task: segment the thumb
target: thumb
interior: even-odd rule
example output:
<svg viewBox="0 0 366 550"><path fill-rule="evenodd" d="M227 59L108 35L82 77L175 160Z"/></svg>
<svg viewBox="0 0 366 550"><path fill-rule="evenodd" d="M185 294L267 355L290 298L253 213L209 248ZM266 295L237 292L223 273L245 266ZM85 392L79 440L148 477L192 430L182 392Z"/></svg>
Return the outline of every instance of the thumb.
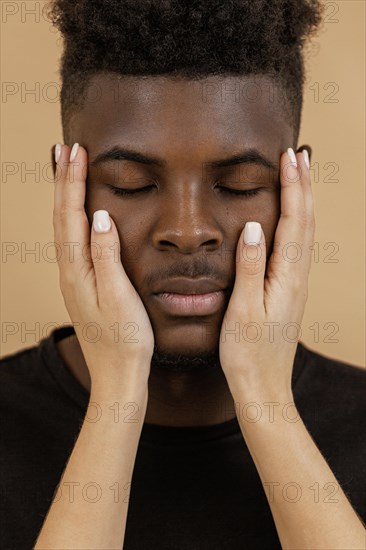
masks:
<svg viewBox="0 0 366 550"><path fill-rule="evenodd" d="M264 278L266 262L266 252L265 237L260 223L252 221L246 223L238 241L236 259L236 272L235 285L233 291L236 294L235 299L239 299L239 305L247 311L262 311L264 306Z"/></svg>

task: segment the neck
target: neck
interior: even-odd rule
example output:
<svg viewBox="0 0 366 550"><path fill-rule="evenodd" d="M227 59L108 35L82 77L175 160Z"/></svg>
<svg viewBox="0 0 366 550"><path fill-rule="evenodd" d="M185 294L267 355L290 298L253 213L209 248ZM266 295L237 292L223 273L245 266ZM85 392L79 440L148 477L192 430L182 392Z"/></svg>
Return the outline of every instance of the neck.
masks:
<svg viewBox="0 0 366 550"><path fill-rule="evenodd" d="M210 372L207 369L204 373L190 372L183 373L160 371L152 368L149 379L149 397L145 421L151 423L172 426L193 426L217 424L227 421L235 417L235 411L234 402L228 387L227 382L222 370Z"/></svg>

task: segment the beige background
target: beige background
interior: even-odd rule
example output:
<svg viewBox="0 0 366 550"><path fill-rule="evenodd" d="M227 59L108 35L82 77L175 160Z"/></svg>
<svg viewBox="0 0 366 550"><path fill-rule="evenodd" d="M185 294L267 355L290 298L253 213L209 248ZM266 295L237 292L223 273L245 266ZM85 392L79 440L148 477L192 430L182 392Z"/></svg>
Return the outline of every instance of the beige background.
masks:
<svg viewBox="0 0 366 550"><path fill-rule="evenodd" d="M300 143L309 143L313 149L313 184L317 222L316 243L309 285L309 297L302 327L302 341L317 352L361 366L365 365L365 1L347 0L328 3L324 27L313 43L307 63L308 71ZM53 259L52 240L53 183L50 162L50 147L62 140L57 69L61 48L60 37L42 15L43 2L23 2L1 2L2 12L1 64L2 96L1 164L2 168L1 199L1 230L2 250L1 275L1 356L32 346L54 326L71 323L58 285L58 268Z"/></svg>

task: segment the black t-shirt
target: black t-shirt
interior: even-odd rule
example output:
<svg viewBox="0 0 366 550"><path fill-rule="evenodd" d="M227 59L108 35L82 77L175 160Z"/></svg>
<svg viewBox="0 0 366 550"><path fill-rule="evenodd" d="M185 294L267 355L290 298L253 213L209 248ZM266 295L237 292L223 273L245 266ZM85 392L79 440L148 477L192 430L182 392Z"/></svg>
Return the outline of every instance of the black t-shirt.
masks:
<svg viewBox="0 0 366 550"><path fill-rule="evenodd" d="M124 550L275 550L281 547L265 491L241 432L238 420L234 418L221 424L204 427L165 427L144 422L139 443L130 491ZM36 345L4 357L0 362L0 497L0 550L30 550L34 545L83 422L90 396L63 363L54 343L75 332L72 325L56 329ZM360 518L366 523L366 370L316 353L300 342L297 347L292 376L293 398L304 423ZM332 487L326 491L319 487L320 498L337 498ZM301 491L315 491L304 486Z"/></svg>

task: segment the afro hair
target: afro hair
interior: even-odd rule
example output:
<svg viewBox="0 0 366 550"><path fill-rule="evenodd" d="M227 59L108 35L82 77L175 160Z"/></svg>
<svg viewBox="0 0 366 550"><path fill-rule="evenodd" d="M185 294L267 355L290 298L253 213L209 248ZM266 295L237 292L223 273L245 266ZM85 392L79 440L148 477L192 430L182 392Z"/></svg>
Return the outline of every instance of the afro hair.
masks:
<svg viewBox="0 0 366 550"><path fill-rule="evenodd" d="M304 61L304 45L318 28L322 19L323 7L320 0L54 0L48 3L48 15L51 22L62 33L64 44L60 72L62 85L61 96L61 115L65 141L67 144L68 128L73 114L82 106L91 76L101 72L135 76L163 76L196 79L217 75L226 76L266 75L275 81L285 93L286 113L293 128L296 143L300 126L305 78Z"/></svg>

